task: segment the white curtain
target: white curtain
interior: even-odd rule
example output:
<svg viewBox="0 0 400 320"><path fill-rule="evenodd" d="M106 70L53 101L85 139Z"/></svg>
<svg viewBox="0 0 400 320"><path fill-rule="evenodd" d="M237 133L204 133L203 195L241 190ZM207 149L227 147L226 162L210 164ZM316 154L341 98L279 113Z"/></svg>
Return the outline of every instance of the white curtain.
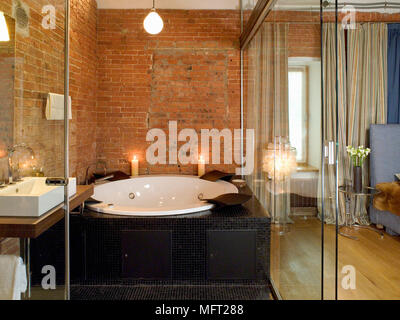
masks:
<svg viewBox="0 0 400 320"><path fill-rule="evenodd" d="M275 137L288 137L288 37L288 24L264 23L246 51L245 97L245 115L247 119L246 128L255 130L255 167L253 175L247 177L248 184L264 207L268 209L273 217L278 216L284 211L287 198L274 203L271 198L274 192L270 190L275 188L274 182L269 180L263 169L263 158L269 143L273 143Z"/></svg>

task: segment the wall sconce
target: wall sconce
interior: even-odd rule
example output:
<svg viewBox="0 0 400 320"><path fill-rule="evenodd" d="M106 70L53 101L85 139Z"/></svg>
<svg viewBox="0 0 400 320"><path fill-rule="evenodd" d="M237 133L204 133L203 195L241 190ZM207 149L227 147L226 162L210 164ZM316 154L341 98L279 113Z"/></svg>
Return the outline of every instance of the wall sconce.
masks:
<svg viewBox="0 0 400 320"><path fill-rule="evenodd" d="M0 41L2 42L6 42L10 41L10 39L8 27L6 22L4 13L0 11Z"/></svg>
<svg viewBox="0 0 400 320"><path fill-rule="evenodd" d="M147 15L144 21L143 26L144 24L144 29L150 34L154 35L158 34L163 30L164 24L162 19L158 13L156 12L155 5L155 0L153 0L153 6L150 13Z"/></svg>

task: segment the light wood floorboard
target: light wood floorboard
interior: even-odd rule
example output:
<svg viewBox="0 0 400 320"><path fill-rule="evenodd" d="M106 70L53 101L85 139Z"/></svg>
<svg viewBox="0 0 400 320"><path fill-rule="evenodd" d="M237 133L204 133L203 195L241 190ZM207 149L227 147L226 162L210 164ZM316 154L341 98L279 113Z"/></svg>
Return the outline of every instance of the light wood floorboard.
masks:
<svg viewBox="0 0 400 320"><path fill-rule="evenodd" d="M363 229L351 230L343 230L352 235L358 237L358 241L341 236L338 237L339 252L338 299L343 300L400 300L400 237L393 237L385 233L383 240L376 232ZM271 272L272 278L283 299L321 299L321 223L317 218L311 217L306 218L300 217L294 217L295 224L288 225L289 231L280 236L282 228L274 225L272 229L271 258ZM324 266L324 299L334 299L335 295L335 226L324 226L325 234L324 249L325 253ZM344 290L340 284L344 276L341 272L342 268L348 265L354 266L356 273L356 290Z"/></svg>

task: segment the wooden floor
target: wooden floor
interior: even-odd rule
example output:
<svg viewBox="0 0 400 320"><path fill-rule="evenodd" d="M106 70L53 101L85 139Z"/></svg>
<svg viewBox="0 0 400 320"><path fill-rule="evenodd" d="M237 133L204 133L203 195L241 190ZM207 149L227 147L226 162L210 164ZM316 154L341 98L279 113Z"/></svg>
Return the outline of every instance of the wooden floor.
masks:
<svg viewBox="0 0 400 320"><path fill-rule="evenodd" d="M338 300L378 300L382 299L389 300L400 300L400 237L392 237L385 233L383 240L376 232L364 229L352 230L345 229L346 233L359 237L357 241L339 235L338 239L339 259ZM272 229L271 258L271 273L274 283L283 299L321 299L321 222L315 217L296 217L293 224L289 225L287 231L281 234L282 228L274 225ZM325 226L324 258L324 299L335 299L335 226ZM344 266L353 266L356 271L356 290L345 290L341 284L344 276L341 272Z"/></svg>

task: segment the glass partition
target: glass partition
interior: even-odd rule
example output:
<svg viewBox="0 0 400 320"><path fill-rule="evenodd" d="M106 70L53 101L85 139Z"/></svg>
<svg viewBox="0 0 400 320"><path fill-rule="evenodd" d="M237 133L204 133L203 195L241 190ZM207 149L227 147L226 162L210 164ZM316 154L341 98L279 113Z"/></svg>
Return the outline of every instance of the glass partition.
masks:
<svg viewBox="0 0 400 320"><path fill-rule="evenodd" d="M47 177L64 177L66 161L64 151L65 142L64 107L65 72L64 68L65 56L65 0L25 0L21 1L3 0L0 3L0 22L4 15L7 29L1 25L0 58L1 73L0 90L0 192L1 196L16 194L21 200L30 197L49 197L37 208L32 204L25 210L18 207L18 200L9 203L3 210L1 220L6 214L11 222L19 214L18 222L35 223L40 215L42 220L49 212L57 211L60 221L46 231L38 230L35 235L23 236L16 238L7 238L8 229L0 238L0 258L4 264L14 260L21 266L14 270L23 288L25 275L27 279L27 290L14 290L12 298L33 299L63 299L65 291L64 284L65 262L62 257L66 245L64 231L64 186L48 188L45 183ZM45 245L51 242L57 244L52 251ZM8 32L9 39L3 37ZM50 101L49 96L57 98ZM57 95L63 95L60 100Z"/></svg>
<svg viewBox="0 0 400 320"><path fill-rule="evenodd" d="M400 279L398 275L400 220L386 200L396 183L397 161L398 140L399 118L393 115L398 113L399 62L400 34L400 5L397 1L348 3L337 1L332 3L325 9L331 13L326 18L326 39L332 42L326 45L327 55L326 68L332 68L336 65L336 83L325 82L327 92L335 86L337 93L337 127L338 173L336 178L338 185L338 204L337 221L339 234L338 241L338 270L337 295L340 300L369 300L382 299L391 300L400 298ZM332 47L335 42L336 54L330 56L328 50Z"/></svg>
<svg viewBox="0 0 400 320"><path fill-rule="evenodd" d="M247 177L248 184L271 215L273 225L271 239L271 282L282 299L399 299L400 280L396 271L398 267L400 223L396 211L388 199L398 184L396 174L399 169L397 160L399 120L398 114L399 88L400 4L394 1L349 4L342 1L283 1L277 0L253 39L244 50L243 103L245 128L254 129L256 134L255 169L253 175Z"/></svg>
<svg viewBox="0 0 400 320"><path fill-rule="evenodd" d="M298 1L292 3L277 0L248 47L244 49L243 104L245 129L254 129L256 138L255 165L254 173L247 177L248 184L270 214L272 222L271 247L271 282L282 299L335 299L336 267L336 241L337 237L335 221L327 221L325 202L335 215L336 209L336 184L329 190L326 180L327 171L334 176L336 172L336 134L329 134L324 122L328 114L323 104L322 75L323 71L322 56L322 24L325 13L318 1ZM336 104L334 104L328 116L334 116ZM336 96L334 92L331 97L332 101L336 101ZM336 75L333 67L332 76Z"/></svg>

